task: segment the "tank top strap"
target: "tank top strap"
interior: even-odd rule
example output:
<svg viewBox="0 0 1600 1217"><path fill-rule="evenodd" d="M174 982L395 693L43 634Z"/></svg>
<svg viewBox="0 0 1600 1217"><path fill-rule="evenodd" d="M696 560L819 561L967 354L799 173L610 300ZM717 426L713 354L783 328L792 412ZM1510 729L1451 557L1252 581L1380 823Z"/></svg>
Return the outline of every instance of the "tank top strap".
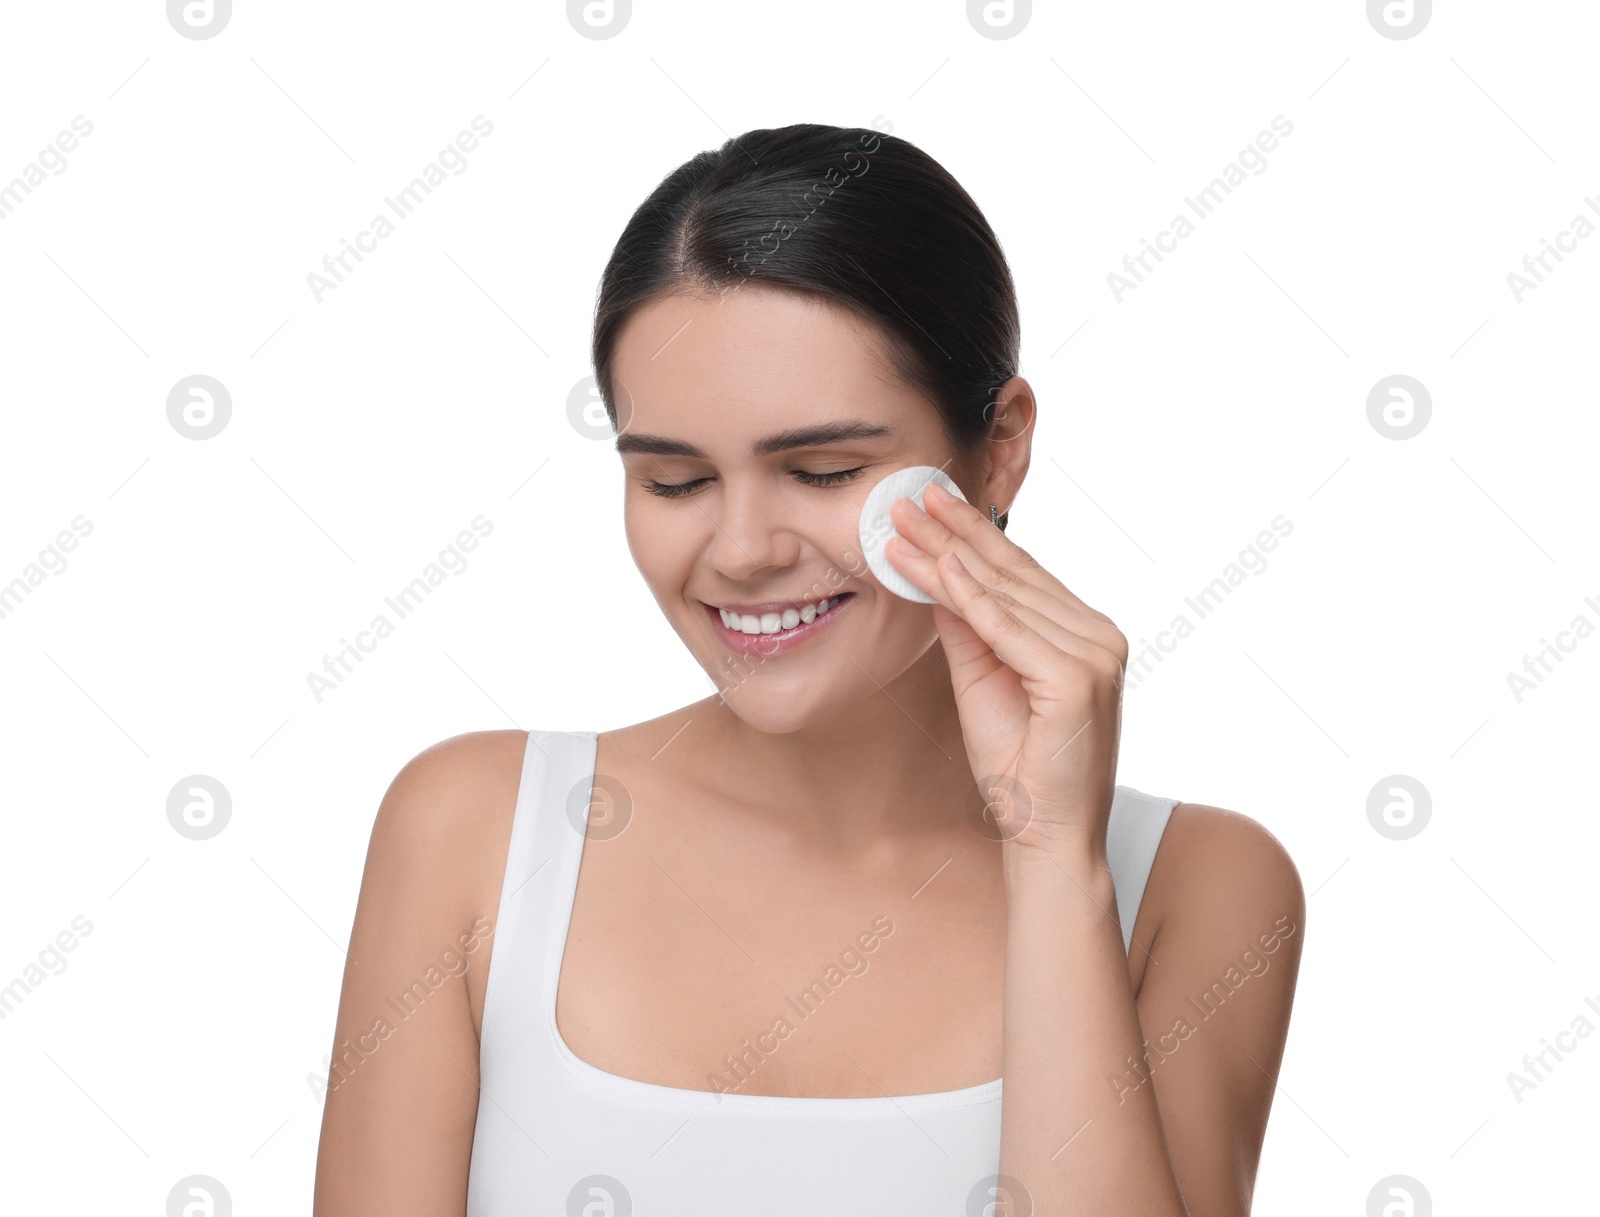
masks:
<svg viewBox="0 0 1600 1217"><path fill-rule="evenodd" d="M597 744L597 732L532 730L529 735L515 816L518 825L525 831L525 876L536 870L542 887L548 889L550 873L579 851L588 820Z"/></svg>
<svg viewBox="0 0 1600 1217"><path fill-rule="evenodd" d="M484 1006L479 1058L486 1067L507 1068L536 1041L530 1034L551 999L547 991L552 957L558 961L568 917L559 903L566 892L566 876L576 864L588 813L597 737L595 731L528 731L497 913Z"/></svg>
<svg viewBox="0 0 1600 1217"><path fill-rule="evenodd" d="M1180 800L1149 795L1119 784L1115 789L1107 830L1107 857L1113 880L1119 921L1121 925L1125 951L1130 951L1134 925L1155 857L1171 813Z"/></svg>

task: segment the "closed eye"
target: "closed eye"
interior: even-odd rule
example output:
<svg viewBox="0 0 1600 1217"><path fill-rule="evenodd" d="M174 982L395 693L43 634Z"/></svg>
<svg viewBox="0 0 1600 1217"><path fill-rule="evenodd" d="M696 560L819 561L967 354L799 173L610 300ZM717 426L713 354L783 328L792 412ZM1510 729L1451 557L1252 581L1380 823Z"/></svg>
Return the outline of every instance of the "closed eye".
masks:
<svg viewBox="0 0 1600 1217"><path fill-rule="evenodd" d="M666 498L682 497L692 492L693 488L710 479L697 479L690 482L679 484L663 484L652 481L648 481L643 484L645 489L651 493Z"/></svg>
<svg viewBox="0 0 1600 1217"><path fill-rule="evenodd" d="M798 470L794 471L796 477L808 485L821 486L828 486L840 484L853 480L863 472L865 467L859 467L852 469L816 474Z"/></svg>
<svg viewBox="0 0 1600 1217"><path fill-rule="evenodd" d="M852 469L822 473L812 473L801 470L793 471L795 477L805 484L818 487L839 485L853 480L864 472L865 466ZM701 478L684 483L668 484L651 481L644 482L644 488L650 493L666 498L682 497L694 493L696 488L713 479Z"/></svg>

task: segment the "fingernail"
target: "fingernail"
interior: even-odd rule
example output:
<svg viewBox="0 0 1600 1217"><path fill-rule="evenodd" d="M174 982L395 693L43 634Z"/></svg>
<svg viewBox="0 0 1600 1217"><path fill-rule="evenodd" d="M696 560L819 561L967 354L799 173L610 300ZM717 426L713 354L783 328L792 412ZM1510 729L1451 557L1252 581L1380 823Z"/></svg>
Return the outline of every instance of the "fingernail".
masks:
<svg viewBox="0 0 1600 1217"><path fill-rule="evenodd" d="M925 493L933 493L939 502L946 503L954 501L954 496L937 481L929 481Z"/></svg>
<svg viewBox="0 0 1600 1217"><path fill-rule="evenodd" d="M908 510L915 519L922 519L928 517L926 512L916 499L908 496L905 500Z"/></svg>

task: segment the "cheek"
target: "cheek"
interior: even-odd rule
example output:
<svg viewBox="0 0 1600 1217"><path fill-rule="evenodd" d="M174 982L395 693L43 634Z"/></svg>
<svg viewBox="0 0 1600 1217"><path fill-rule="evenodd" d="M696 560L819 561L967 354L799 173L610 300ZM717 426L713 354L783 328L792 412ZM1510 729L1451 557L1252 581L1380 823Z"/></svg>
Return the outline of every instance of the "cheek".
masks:
<svg viewBox="0 0 1600 1217"><path fill-rule="evenodd" d="M653 503L625 503L623 525L628 548L635 565L661 610L671 618L682 603L682 592L703 555L704 540L676 512L653 510Z"/></svg>
<svg viewBox="0 0 1600 1217"><path fill-rule="evenodd" d="M838 553L834 569L838 572L837 583L839 587L859 592L858 584L867 581L870 576L870 570L860 552L857 538L851 538L852 543Z"/></svg>
<svg viewBox="0 0 1600 1217"><path fill-rule="evenodd" d="M905 600L873 582L874 598L881 622L879 643L885 656L891 656L903 663L908 663L937 641L938 633L930 606Z"/></svg>
<svg viewBox="0 0 1600 1217"><path fill-rule="evenodd" d="M825 530L819 530L816 540L829 562L835 584L841 587L847 587L870 576L870 570L863 556L860 529L861 510L866 498L867 489L848 497L841 496L840 501L827 518Z"/></svg>
<svg viewBox="0 0 1600 1217"><path fill-rule="evenodd" d="M636 566L649 585L655 586L674 565L672 530L663 526L659 513L650 511L648 505L635 505L631 500L624 508L624 530L626 542Z"/></svg>

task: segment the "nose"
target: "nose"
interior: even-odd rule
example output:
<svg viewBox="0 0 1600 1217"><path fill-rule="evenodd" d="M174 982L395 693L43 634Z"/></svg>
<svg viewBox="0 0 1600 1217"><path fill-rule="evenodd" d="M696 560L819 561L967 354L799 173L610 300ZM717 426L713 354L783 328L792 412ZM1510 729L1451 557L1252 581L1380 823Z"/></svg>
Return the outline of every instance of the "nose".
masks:
<svg viewBox="0 0 1600 1217"><path fill-rule="evenodd" d="M799 558L801 545L791 517L796 505L783 502L783 496L757 480L724 477L719 501L707 510L712 531L706 554L708 564L731 583L747 583L765 571L792 566Z"/></svg>

